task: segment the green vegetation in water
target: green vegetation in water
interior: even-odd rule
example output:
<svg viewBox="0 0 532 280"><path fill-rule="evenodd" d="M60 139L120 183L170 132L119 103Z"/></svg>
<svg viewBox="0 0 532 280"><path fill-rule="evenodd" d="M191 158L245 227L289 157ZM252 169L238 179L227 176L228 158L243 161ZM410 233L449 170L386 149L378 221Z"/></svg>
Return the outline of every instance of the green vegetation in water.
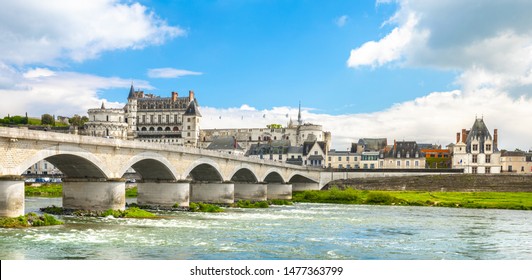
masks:
<svg viewBox="0 0 532 280"><path fill-rule="evenodd" d="M40 216L34 213L29 213L25 215L13 218L0 218L0 227L9 228L15 228L32 227L43 226L60 225L64 223L53 216L46 214Z"/></svg>
<svg viewBox="0 0 532 280"><path fill-rule="evenodd" d="M231 205L232 207L243 208L268 208L269 206L268 202L266 201L251 202L248 200L240 200Z"/></svg>
<svg viewBox="0 0 532 280"><path fill-rule="evenodd" d="M223 212L224 210L220 207L216 205L203 203L198 203L190 202L189 205L189 210L192 212Z"/></svg>
<svg viewBox="0 0 532 280"><path fill-rule="evenodd" d="M346 204L396 205L415 206L431 206L450 207L473 208L508 209L519 210L532 210L532 192L428 192L406 191L365 191L348 188L344 190L340 190L333 188L329 190L293 192L293 202L333 203Z"/></svg>
<svg viewBox="0 0 532 280"><path fill-rule="evenodd" d="M271 205L293 205L293 202L288 200L276 199L271 199L273 200L268 200L268 203Z"/></svg>
<svg viewBox="0 0 532 280"><path fill-rule="evenodd" d="M127 188L126 187L125 196L128 198L133 198L137 197L138 193L138 189L135 185L135 187Z"/></svg>
<svg viewBox="0 0 532 280"><path fill-rule="evenodd" d="M62 184L48 183L50 184L43 184L40 186L25 186L25 196L32 197L61 197L62 195Z"/></svg>
<svg viewBox="0 0 532 280"><path fill-rule="evenodd" d="M156 215L152 213L141 209L136 207L132 207L125 210L115 210L109 209L103 212L100 216L103 217L112 216L116 218L151 218L156 217Z"/></svg>

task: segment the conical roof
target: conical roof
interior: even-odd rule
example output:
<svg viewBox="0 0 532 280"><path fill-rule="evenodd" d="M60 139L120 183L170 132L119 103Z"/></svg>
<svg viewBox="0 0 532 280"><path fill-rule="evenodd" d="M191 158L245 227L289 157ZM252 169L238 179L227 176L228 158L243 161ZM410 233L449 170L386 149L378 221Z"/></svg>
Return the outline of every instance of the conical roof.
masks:
<svg viewBox="0 0 532 280"><path fill-rule="evenodd" d="M201 117L201 115L198 108L197 109L197 105L195 101L196 100L192 100L189 104L184 114L184 115L189 116L196 116Z"/></svg>
<svg viewBox="0 0 532 280"><path fill-rule="evenodd" d="M129 95L128 94L128 99L132 99L136 98L134 89L133 84L132 84L130 88Z"/></svg>

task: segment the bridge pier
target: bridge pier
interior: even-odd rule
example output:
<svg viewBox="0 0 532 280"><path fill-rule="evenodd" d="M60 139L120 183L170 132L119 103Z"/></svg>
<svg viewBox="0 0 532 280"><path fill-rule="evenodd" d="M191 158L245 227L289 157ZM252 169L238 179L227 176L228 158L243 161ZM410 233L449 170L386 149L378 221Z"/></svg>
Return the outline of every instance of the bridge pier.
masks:
<svg viewBox="0 0 532 280"><path fill-rule="evenodd" d="M274 183L268 183L267 188L267 197L269 200L274 199L291 200L292 198L292 184Z"/></svg>
<svg viewBox="0 0 532 280"><path fill-rule="evenodd" d="M82 180L68 180L63 182L63 208L68 209L99 210L100 211L109 209L120 210L125 210L125 182L121 180L99 181Z"/></svg>
<svg viewBox="0 0 532 280"><path fill-rule="evenodd" d="M24 215L25 205L24 182L20 176L0 176L0 217L16 217Z"/></svg>
<svg viewBox="0 0 532 280"><path fill-rule="evenodd" d="M298 182L296 183L292 183L292 191L297 191L314 190L320 190L319 183L312 182L300 183L302 182Z"/></svg>
<svg viewBox="0 0 532 280"><path fill-rule="evenodd" d="M144 181L137 184L138 191L137 202L139 205L160 206L172 207L177 203L181 207L189 207L190 190L190 186L189 182L154 182Z"/></svg>
<svg viewBox="0 0 532 280"><path fill-rule="evenodd" d="M228 204L234 203L234 183L212 182L194 182L190 184L190 202L203 202L207 203Z"/></svg>
<svg viewBox="0 0 532 280"><path fill-rule="evenodd" d="M234 197L235 201L239 200L262 201L267 201L267 184L255 183L234 183Z"/></svg>

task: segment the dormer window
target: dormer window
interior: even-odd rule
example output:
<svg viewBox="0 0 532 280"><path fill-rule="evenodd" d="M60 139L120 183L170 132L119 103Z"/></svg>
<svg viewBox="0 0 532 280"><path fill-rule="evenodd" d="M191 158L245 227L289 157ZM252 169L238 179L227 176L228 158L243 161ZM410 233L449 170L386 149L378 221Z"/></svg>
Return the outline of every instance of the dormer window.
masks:
<svg viewBox="0 0 532 280"><path fill-rule="evenodd" d="M401 157L400 153L397 153L397 158L400 158Z"/></svg>
<svg viewBox="0 0 532 280"><path fill-rule="evenodd" d="M478 144L473 144L472 147L473 152L474 151L478 151Z"/></svg>
<svg viewBox="0 0 532 280"><path fill-rule="evenodd" d="M492 145L490 144L486 144L486 151L491 151L491 149Z"/></svg>
<svg viewBox="0 0 532 280"><path fill-rule="evenodd" d="M409 152L406 153L406 158L409 158Z"/></svg>
<svg viewBox="0 0 532 280"><path fill-rule="evenodd" d="M417 151L415 154L415 158L418 158L419 157L419 153Z"/></svg>

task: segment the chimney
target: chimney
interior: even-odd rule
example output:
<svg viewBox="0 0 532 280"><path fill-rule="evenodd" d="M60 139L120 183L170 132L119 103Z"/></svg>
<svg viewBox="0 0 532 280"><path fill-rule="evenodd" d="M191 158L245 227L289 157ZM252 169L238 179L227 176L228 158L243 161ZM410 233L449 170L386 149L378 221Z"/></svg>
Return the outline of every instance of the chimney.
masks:
<svg viewBox="0 0 532 280"><path fill-rule="evenodd" d="M462 142L465 143L466 143L466 141L468 133L467 133L466 129L462 129Z"/></svg>
<svg viewBox="0 0 532 280"><path fill-rule="evenodd" d="M459 143L460 141L460 132L457 132L456 137L456 143Z"/></svg>
<svg viewBox="0 0 532 280"><path fill-rule="evenodd" d="M396 141L394 138L394 149L393 147L395 153L396 149Z"/></svg>
<svg viewBox="0 0 532 280"><path fill-rule="evenodd" d="M498 142L498 129L494 129L494 135L493 144L494 148L497 148Z"/></svg>
<svg viewBox="0 0 532 280"><path fill-rule="evenodd" d="M193 90L189 90L189 100L192 101L194 100L194 91Z"/></svg>
<svg viewBox="0 0 532 280"><path fill-rule="evenodd" d="M178 93L176 92L172 92L172 102L176 102L178 98Z"/></svg>

